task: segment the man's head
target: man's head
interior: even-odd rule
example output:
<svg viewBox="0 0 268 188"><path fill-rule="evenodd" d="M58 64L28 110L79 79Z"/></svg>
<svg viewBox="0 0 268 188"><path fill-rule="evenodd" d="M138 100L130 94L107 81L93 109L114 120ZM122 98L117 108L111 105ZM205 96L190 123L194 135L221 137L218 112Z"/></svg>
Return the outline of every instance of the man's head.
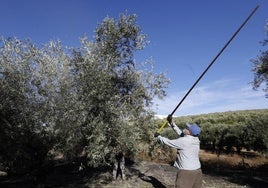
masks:
<svg viewBox="0 0 268 188"><path fill-rule="evenodd" d="M190 134L190 135L194 136L198 136L199 135L201 131L200 127L196 124L195 123L193 124L186 123L186 129L189 130Z"/></svg>

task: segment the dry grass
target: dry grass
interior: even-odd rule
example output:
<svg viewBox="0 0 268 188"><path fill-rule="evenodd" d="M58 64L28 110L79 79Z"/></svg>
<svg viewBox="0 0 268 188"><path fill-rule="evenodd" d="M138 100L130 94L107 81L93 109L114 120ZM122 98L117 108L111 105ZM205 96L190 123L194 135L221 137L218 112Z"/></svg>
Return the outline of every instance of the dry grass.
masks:
<svg viewBox="0 0 268 188"><path fill-rule="evenodd" d="M210 152L211 151L200 150L200 159L203 164L209 165L213 166L217 164L219 166L233 168L243 167L248 168L257 168L261 166L268 165L268 157L264 155L257 152L251 151L244 151L244 150L239 154L233 153L228 155L223 153L218 156L214 153ZM176 155L177 155L176 149L172 149L168 147L162 146L160 146L149 149L149 146L143 145L143 149L141 150L140 151L136 157L139 160L149 161L153 162L162 163L171 163L176 159Z"/></svg>
<svg viewBox="0 0 268 188"><path fill-rule="evenodd" d="M200 152L200 159L202 163L209 165L215 165L215 164L223 166L221 167L237 168L241 167L250 168L257 168L261 166L266 165L268 164L268 159L267 157L256 152L250 151L252 152L242 151L241 155L236 154L232 154L226 155L228 154L222 154L218 156L214 153L209 152L202 150Z"/></svg>

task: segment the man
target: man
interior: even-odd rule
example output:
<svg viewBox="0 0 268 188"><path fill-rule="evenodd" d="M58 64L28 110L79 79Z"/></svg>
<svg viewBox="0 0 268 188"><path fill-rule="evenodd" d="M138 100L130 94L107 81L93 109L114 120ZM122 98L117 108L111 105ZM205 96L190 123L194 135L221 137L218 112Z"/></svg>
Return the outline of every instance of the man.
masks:
<svg viewBox="0 0 268 188"><path fill-rule="evenodd" d="M178 170L176 178L175 187L178 188L201 188L202 184L202 176L201 165L199 159L200 141L198 136L202 130L196 124L192 124L186 123L186 127L182 132L172 121L172 116L170 115L166 118L169 124L180 137L173 140L160 136L160 134L156 132L154 136L156 137L159 142L168 146L177 149L177 157L174 165Z"/></svg>

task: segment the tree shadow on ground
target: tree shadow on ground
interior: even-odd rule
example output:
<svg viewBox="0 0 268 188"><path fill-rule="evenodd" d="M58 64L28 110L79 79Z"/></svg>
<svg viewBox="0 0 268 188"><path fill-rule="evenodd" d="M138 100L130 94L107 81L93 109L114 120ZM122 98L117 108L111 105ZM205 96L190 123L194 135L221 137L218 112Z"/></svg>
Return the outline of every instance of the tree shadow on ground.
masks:
<svg viewBox="0 0 268 188"><path fill-rule="evenodd" d="M141 176L140 179L142 179L142 180L152 184L153 187L162 188L166 188L166 186L165 186L158 180L154 177L152 176Z"/></svg>
<svg viewBox="0 0 268 188"><path fill-rule="evenodd" d="M38 187L45 188L54 188L58 187L71 188L75 187L76 188L89 188L88 184L92 181L90 180L99 179L99 174L105 170L101 169L94 169L92 168L86 169L80 172L79 170L79 165L75 163L61 164L56 166L47 174L43 174L44 177L41 179L31 174L25 174L20 176L4 177L0 177L0 187L11 188L34 188ZM101 177L102 180L102 184L105 184L105 177ZM107 179L107 182L111 181Z"/></svg>
<svg viewBox="0 0 268 188"><path fill-rule="evenodd" d="M151 175L144 175L151 169L149 169L142 173L140 170L141 169L136 168L134 164L134 166L131 165L129 168L131 176L136 177L136 180L139 179L143 181L151 184L153 186L151 187L160 188L166 188L166 186L160 181L155 177Z"/></svg>
<svg viewBox="0 0 268 188"><path fill-rule="evenodd" d="M42 178L37 177L36 175L32 173L20 175L3 177L0 177L0 187L11 188L44 188L63 188L61 187L68 188L80 188L97 187L99 188L104 187L112 183L112 167L100 168L85 168L79 172L80 163L78 162L64 163L66 162L60 162L56 165L54 165L52 169L45 174L44 173ZM152 177L150 177L150 182L158 187L161 183ZM130 173L129 172L128 177L131 178L136 178L137 176ZM127 161L128 169L134 163Z"/></svg>

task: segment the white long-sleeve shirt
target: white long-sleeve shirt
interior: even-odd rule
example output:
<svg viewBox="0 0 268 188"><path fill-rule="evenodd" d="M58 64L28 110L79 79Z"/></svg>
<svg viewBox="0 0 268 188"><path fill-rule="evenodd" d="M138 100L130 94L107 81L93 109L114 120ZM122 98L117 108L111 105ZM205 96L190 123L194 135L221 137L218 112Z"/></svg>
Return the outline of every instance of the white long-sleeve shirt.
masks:
<svg viewBox="0 0 268 188"><path fill-rule="evenodd" d="M174 166L178 168L178 169L191 170L195 170L200 168L201 166L199 159L200 143L199 137L195 137L190 135L185 135L184 137L180 137L176 139L172 140L166 138L159 135L157 138L161 143L173 148L177 148L177 158L174 164ZM176 126L178 128L174 129L179 135L180 135L182 131Z"/></svg>

